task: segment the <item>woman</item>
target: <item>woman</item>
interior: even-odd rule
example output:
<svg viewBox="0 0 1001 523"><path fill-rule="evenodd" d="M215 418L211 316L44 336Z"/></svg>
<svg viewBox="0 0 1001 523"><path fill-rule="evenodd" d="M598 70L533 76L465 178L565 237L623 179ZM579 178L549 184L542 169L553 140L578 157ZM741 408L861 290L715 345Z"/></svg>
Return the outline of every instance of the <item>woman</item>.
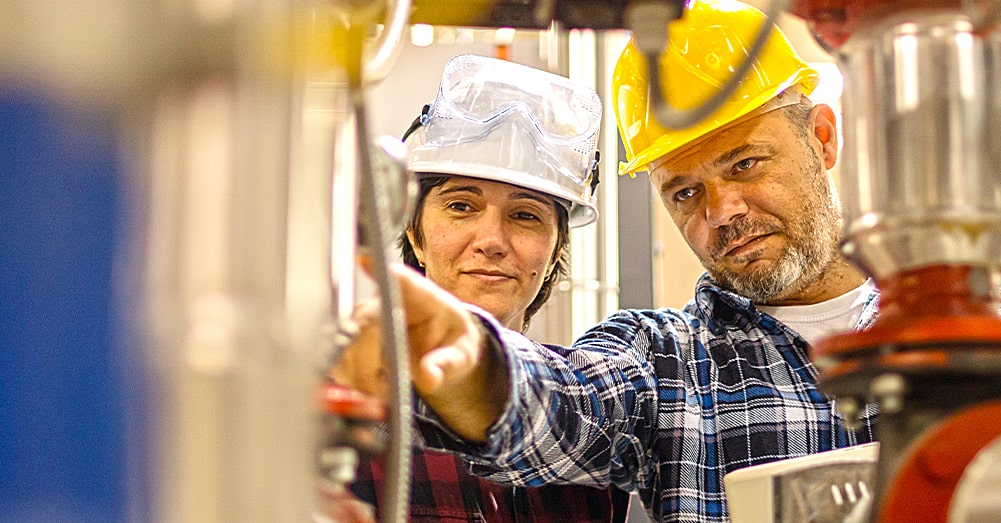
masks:
<svg viewBox="0 0 1001 523"><path fill-rule="evenodd" d="M412 140L408 166L418 175L419 191L415 213L399 241L404 261L459 298L492 313L505 327L524 332L533 316L548 299L557 280L568 271L569 227L585 225L597 218L592 194L597 183L595 147L601 106L594 91L554 75L512 63L467 54L453 59L446 67L437 97L406 135L419 128L418 140ZM620 491L604 490L572 486L529 488L500 486L468 474L460 459L450 454L414 450L410 512L410 521L608 521L624 519L627 496ZM379 490L384 470L380 461L361 464L352 490L356 496L378 507Z"/></svg>
<svg viewBox="0 0 1001 523"><path fill-rule="evenodd" d="M558 278L567 274L569 234L567 205L552 196L517 185L471 177L420 172L417 211L399 242L404 261L459 298L487 310L506 327L518 331L527 330L531 318L548 299Z"/></svg>

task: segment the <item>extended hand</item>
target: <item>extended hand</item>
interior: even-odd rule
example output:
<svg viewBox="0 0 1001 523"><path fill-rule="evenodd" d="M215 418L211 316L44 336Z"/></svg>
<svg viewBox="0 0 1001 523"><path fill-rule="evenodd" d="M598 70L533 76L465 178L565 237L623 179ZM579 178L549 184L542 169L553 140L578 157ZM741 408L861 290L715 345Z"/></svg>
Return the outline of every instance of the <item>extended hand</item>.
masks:
<svg viewBox="0 0 1001 523"><path fill-rule="evenodd" d="M507 397L507 374L500 356L487 350L486 337L479 320L456 298L413 270L397 264L391 268L399 282L407 324L413 383L417 392L456 433L472 441L481 442L485 440L485 431L500 415ZM386 400L387 387L383 365L381 337L379 333L379 308L376 303L365 303L356 310L355 319L360 329L359 335L343 354L331 374L338 383L358 389Z"/></svg>

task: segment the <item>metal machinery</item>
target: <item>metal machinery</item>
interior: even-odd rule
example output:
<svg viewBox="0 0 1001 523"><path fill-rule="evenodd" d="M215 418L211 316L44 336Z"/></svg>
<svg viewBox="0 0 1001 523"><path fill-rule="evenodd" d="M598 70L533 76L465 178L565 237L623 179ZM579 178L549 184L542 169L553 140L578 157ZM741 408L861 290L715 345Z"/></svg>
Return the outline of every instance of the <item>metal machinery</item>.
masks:
<svg viewBox="0 0 1001 523"><path fill-rule="evenodd" d="M881 291L881 316L869 331L831 337L816 347L823 388L837 397L841 410L849 420L865 401L876 401L881 409L877 433L881 448L873 521L995 521L1001 518L997 489L1001 482L1001 322L998 311L1001 255L1001 177L998 172L1001 47L997 2L804 2L794 11L811 22L817 36L838 58L847 86L843 99L845 148L842 193L846 224L843 252L876 281Z"/></svg>
<svg viewBox="0 0 1001 523"><path fill-rule="evenodd" d="M145 478L130 495L131 519L259 521L354 518L342 513L336 485L318 485L314 469L316 368L337 336L334 324L349 313L359 219L385 302L384 338L405 346L395 289L385 273L385 251L406 198L402 188L399 149L389 141L370 142L365 119L365 88L388 69L405 23L531 28L631 28L645 50L661 49L667 21L683 14L683 1L600 0L405 0L373 5L362 0L204 0L197 2L104 2L100 11L75 3L17 0L0 5L0 85L43 90L59 103L103 111L117 118L130 177L129 206L135 219L126 251L123 314L145 348L145 364L131 369L141 376L150 453L130 463ZM993 0L927 1L800 0L788 9L808 21L818 38L837 58L847 81L843 100L845 140L842 192L846 218L845 253L876 280L882 292L882 316L872 330L830 338L815 348L825 387L849 419L865 402L879 402L881 450L875 521L1001 521L997 489L1001 467L1001 184L996 168L1001 161L1001 3ZM406 358L394 357L397 391L390 475L401 480L388 496L386 520L398 520L405 509L409 394ZM711 103L700 111L678 114L661 105L665 125L687 125L711 111ZM334 408L325 396L321 404L348 418L350 400ZM22 521L43 514L27 508ZM771 15L787 7L775 1Z"/></svg>

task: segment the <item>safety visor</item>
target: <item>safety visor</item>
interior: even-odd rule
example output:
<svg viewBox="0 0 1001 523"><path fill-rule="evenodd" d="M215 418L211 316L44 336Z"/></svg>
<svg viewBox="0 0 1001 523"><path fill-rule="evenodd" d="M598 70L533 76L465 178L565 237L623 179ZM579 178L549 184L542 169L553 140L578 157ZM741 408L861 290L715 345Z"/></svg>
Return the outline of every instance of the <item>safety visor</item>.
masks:
<svg viewBox="0 0 1001 523"><path fill-rule="evenodd" d="M443 146L480 140L494 131L496 127L517 119L536 135L542 148L552 143L553 147L579 146L580 150L589 152L594 150L600 123L601 104L596 92L564 77L522 65L475 55L461 55L450 61L445 69L437 96L432 105L430 117L436 129L430 129L428 138Z"/></svg>

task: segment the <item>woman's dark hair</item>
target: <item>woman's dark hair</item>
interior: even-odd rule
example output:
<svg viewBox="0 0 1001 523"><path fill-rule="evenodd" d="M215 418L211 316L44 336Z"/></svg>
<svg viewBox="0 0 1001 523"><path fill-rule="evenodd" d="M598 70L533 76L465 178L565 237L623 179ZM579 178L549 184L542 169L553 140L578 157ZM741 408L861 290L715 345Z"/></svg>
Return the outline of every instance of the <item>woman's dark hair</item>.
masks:
<svg viewBox="0 0 1001 523"><path fill-rule="evenodd" d="M536 297L527 307L521 331L526 331L534 315L550 297L554 287L559 280L569 274L569 244L570 240L568 206L554 199L557 222L557 239L552 258L555 263L554 269L544 281ZM422 246L424 240L421 231L422 212L426 198L432 189L444 183L453 176L428 173L418 173L419 189L416 203L408 225L399 237L398 242L404 263L424 274L426 269L421 267L405 230L414 230L414 240L418 247Z"/></svg>

